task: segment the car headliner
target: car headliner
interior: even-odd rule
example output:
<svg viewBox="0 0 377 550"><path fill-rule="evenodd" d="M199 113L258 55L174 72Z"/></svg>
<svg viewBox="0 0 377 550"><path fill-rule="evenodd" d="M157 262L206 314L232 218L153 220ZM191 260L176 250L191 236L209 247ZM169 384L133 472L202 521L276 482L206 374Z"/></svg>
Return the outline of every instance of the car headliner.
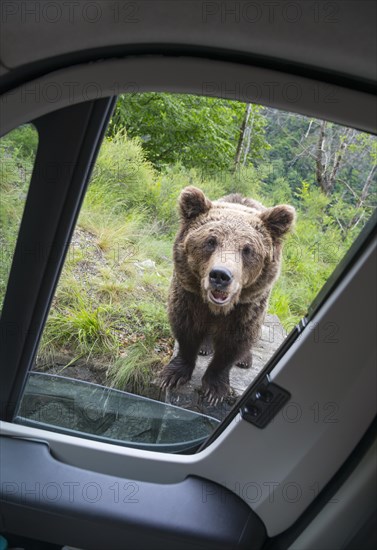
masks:
<svg viewBox="0 0 377 550"><path fill-rule="evenodd" d="M247 57L257 64L293 73L301 70L322 72L322 82L335 77L351 79L355 85L375 86L377 80L376 43L377 4L372 0L329 2L296 1L292 2L273 2L257 0L246 2L184 0L116 2L101 1L91 2L67 2L59 3L43 0L39 2L3 2L1 6L0 73L2 77L19 67L81 51L112 47L133 48L135 53L152 51L166 53L173 48L178 52L194 52L195 48L209 57L226 52Z"/></svg>

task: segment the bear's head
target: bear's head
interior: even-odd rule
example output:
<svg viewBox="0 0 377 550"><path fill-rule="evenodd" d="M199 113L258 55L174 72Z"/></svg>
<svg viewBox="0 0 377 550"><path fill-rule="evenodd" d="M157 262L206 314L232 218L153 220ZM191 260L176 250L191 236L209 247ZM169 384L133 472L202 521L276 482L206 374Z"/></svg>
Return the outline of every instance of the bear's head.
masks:
<svg viewBox="0 0 377 550"><path fill-rule="evenodd" d="M228 314L237 303L250 303L263 293L268 295L274 281L278 277L281 259L282 238L292 226L295 218L295 209L288 205L281 205L271 208L266 208L256 201L243 198L239 195L231 195L217 201L210 201L200 189L191 186L183 189L179 199L181 226L174 248L175 272L179 282L186 290L199 294L214 314Z"/></svg>

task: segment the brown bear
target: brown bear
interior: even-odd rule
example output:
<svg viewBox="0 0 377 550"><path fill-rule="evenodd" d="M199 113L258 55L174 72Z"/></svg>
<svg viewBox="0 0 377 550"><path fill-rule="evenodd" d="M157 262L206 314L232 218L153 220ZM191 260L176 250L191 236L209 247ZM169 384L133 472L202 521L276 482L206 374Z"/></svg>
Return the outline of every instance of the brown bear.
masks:
<svg viewBox="0 0 377 550"><path fill-rule="evenodd" d="M295 209L287 204L266 209L261 203L237 194L232 194L211 202L200 189L191 186L183 189L179 199L181 223L174 245L174 268L169 297L169 317L172 330L179 345L178 354L162 371L162 387L171 388L188 382L194 369L198 353L210 353L213 346L214 355L202 379L204 394L213 405L224 398L229 392L229 371L234 364L248 368L251 364L251 349L257 340L260 332L272 287L279 274L281 261L282 238L292 226L295 218Z"/></svg>

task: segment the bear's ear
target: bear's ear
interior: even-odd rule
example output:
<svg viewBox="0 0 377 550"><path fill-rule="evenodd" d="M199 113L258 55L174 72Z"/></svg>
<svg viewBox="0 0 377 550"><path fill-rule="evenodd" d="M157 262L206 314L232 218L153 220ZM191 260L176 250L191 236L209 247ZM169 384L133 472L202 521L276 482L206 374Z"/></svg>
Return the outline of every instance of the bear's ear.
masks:
<svg viewBox="0 0 377 550"><path fill-rule="evenodd" d="M203 192L199 189L193 186L188 186L183 189L180 195L179 200L179 206L182 219L187 220L191 220L198 216L198 215L206 213L210 209L212 205L211 201L207 199Z"/></svg>
<svg viewBox="0 0 377 550"><path fill-rule="evenodd" d="M275 207L268 208L263 212L260 213L260 217L265 224L269 230L273 238L280 238L286 233L287 233L294 223L296 215L295 210L292 206L288 205L279 205Z"/></svg>

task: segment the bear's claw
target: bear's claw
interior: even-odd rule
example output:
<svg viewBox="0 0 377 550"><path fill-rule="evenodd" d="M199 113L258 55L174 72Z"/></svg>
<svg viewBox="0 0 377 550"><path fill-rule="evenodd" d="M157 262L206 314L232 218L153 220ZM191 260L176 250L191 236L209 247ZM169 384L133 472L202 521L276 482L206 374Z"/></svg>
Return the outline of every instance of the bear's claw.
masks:
<svg viewBox="0 0 377 550"><path fill-rule="evenodd" d="M172 389L185 384L190 380L191 376L191 370L181 364L176 364L173 362L166 366L161 374L161 381L160 385L161 389L165 390L169 388Z"/></svg>
<svg viewBox="0 0 377 550"><path fill-rule="evenodd" d="M206 356L213 354L213 352L214 352L211 338L207 337L203 340L199 350L199 355Z"/></svg>
<svg viewBox="0 0 377 550"><path fill-rule="evenodd" d="M252 354L249 352L248 352L241 357L239 361L236 362L236 366L243 369L249 369L252 365Z"/></svg>
<svg viewBox="0 0 377 550"><path fill-rule="evenodd" d="M223 402L225 396L220 397L215 395L209 390L208 390L204 393L204 397L208 402L209 406L211 406L215 407L219 404Z"/></svg>
<svg viewBox="0 0 377 550"><path fill-rule="evenodd" d="M222 402L230 393L230 388L229 383L221 379L217 378L213 378L210 380L206 380L205 377L202 381L202 385L204 392L204 398L207 399L210 406L216 406Z"/></svg>
<svg viewBox="0 0 377 550"><path fill-rule="evenodd" d="M212 350L210 350L206 348L201 348L199 351L199 355L203 356L207 356L213 353Z"/></svg>

